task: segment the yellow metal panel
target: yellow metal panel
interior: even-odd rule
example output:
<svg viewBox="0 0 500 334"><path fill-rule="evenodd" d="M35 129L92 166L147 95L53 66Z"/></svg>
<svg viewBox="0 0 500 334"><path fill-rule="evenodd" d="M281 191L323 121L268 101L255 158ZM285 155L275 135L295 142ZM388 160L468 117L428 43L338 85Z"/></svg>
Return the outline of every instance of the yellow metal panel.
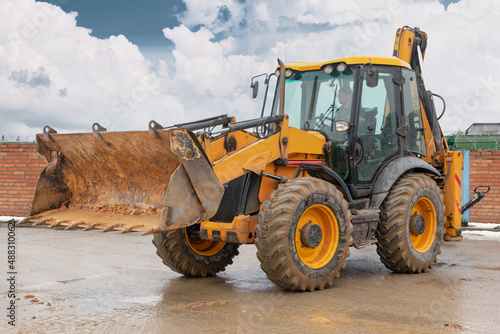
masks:
<svg viewBox="0 0 500 334"><path fill-rule="evenodd" d="M265 200L270 199L270 192L277 189L278 185L278 181L268 178L264 177L261 182L261 186L259 192L259 200L261 203ZM273 164L268 164L268 165L265 171L270 174L284 176L292 178L298 166L276 166ZM262 204L260 209L262 210Z"/></svg>
<svg viewBox="0 0 500 334"><path fill-rule="evenodd" d="M253 243L255 239L255 227L258 223L258 219L257 215L250 216L248 215L240 215L235 217L231 223L223 223L208 221L202 221L200 230L202 238L209 240L214 240L230 242L244 244L249 243ZM219 232L215 238L214 237L214 231Z"/></svg>
<svg viewBox="0 0 500 334"><path fill-rule="evenodd" d="M316 131L312 131L308 132L292 127L289 130L289 154L294 153L324 154L323 151L323 147L326 142L325 137Z"/></svg>
<svg viewBox="0 0 500 334"><path fill-rule="evenodd" d="M409 63L411 59L413 48L413 44L415 36L413 32L409 30L403 30L402 33L398 29L397 39L398 41L397 46L395 44L395 49L397 48L397 57L404 61L404 62Z"/></svg>
<svg viewBox="0 0 500 334"><path fill-rule="evenodd" d="M210 141L210 147L207 151L206 147L206 143L204 143L204 147L206 152L211 152L206 154L210 157L212 163L215 161L219 160L228 154L227 147L227 142L231 141L235 143L235 147L231 149L236 150L260 139L255 135L247 131L242 130L242 131L233 132L221 137L214 140Z"/></svg>
<svg viewBox="0 0 500 334"><path fill-rule="evenodd" d="M223 184L228 182L244 174L245 172L243 166L257 156L263 152L270 152L269 160L273 161L280 157L280 147L279 143L281 135L277 134L268 138L254 142L246 146L231 154L230 154L215 162L213 168L215 173Z"/></svg>
<svg viewBox="0 0 500 334"><path fill-rule="evenodd" d="M445 225L446 229L446 235L453 237L461 237L461 206L462 184L463 154L459 151L449 151L446 156L445 161L445 173L446 177L443 191L444 193L444 198L446 209L445 211L446 221Z"/></svg>
<svg viewBox="0 0 500 334"><path fill-rule="evenodd" d="M394 49L393 56L395 56L397 57L399 49L400 38L401 36L402 28L399 28L396 33L396 35L394 45Z"/></svg>
<svg viewBox="0 0 500 334"><path fill-rule="evenodd" d="M353 57L348 57L332 60L325 62L318 62L312 63L300 62L290 63L286 64L286 67L294 70L303 71L316 70L321 69L321 67L328 64L344 62L348 65L360 64L364 64L370 62L375 65L383 65L398 66L403 67L410 68L410 65L406 62L396 57L374 56L351 56Z"/></svg>
<svg viewBox="0 0 500 334"><path fill-rule="evenodd" d="M288 136L283 136L278 133L270 137L252 143L242 148L237 151L222 158L214 163L214 171L222 183L228 182L244 174L245 170L244 166L252 163L256 157L262 158L261 154L265 152L265 156L269 157L266 164L270 164L277 159L282 157L282 138L288 138L286 156L301 153L317 154L319 155L323 154L323 146L326 140L320 138L315 134L310 133L291 127L289 129L286 124L282 128L288 130ZM270 173L277 175L282 174L275 174L273 169ZM259 165L263 165L263 161L259 161Z"/></svg>
<svg viewBox="0 0 500 334"><path fill-rule="evenodd" d="M259 173L265 169L269 161L272 154L272 152L263 152L253 157L247 162L243 165L243 169L249 171L251 171L257 174L261 174Z"/></svg>
<svg viewBox="0 0 500 334"><path fill-rule="evenodd" d="M393 55L408 63L411 61L414 43L415 36L414 29L409 28L405 27L397 30L395 42L394 47L394 53ZM427 36L426 32L418 31L424 35L425 40L427 40ZM425 51L422 51L422 59L426 58L425 57Z"/></svg>
<svg viewBox="0 0 500 334"><path fill-rule="evenodd" d="M288 159L289 145L289 115L285 114L284 117L283 121L278 125L281 127L280 136L280 143L281 149L280 147L281 158L284 162Z"/></svg>

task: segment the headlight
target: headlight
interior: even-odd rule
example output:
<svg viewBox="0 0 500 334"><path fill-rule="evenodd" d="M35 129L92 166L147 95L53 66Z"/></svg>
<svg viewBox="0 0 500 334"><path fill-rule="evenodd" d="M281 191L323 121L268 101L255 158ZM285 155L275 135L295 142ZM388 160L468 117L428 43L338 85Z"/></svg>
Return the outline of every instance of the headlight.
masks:
<svg viewBox="0 0 500 334"><path fill-rule="evenodd" d="M293 70L286 68L285 71L285 77L288 78L292 76L293 74ZM281 73L281 69L279 68L275 71L275 75L278 77L279 77Z"/></svg>
<svg viewBox="0 0 500 334"><path fill-rule="evenodd" d="M339 63L336 68L336 70L340 72L344 72L347 68L347 65L346 64L342 62L343 63Z"/></svg>
<svg viewBox="0 0 500 334"><path fill-rule="evenodd" d="M333 67L332 65L328 65L324 67L323 70L326 74L331 74L333 71Z"/></svg>

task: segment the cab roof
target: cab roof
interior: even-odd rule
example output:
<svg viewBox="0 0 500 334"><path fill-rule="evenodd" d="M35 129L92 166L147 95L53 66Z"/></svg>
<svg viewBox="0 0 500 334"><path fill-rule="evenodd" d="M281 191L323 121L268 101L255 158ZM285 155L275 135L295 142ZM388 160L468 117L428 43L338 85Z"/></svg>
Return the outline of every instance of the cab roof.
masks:
<svg viewBox="0 0 500 334"><path fill-rule="evenodd" d="M344 62L348 65L361 64L365 64L370 62L374 65L386 65L404 67L411 69L410 65L404 61L396 57L374 56L351 56L353 57L348 57L332 60L325 62L315 62L311 63L307 62L300 62L288 63L284 66L293 70L304 71L317 70L321 69L325 65L332 64Z"/></svg>

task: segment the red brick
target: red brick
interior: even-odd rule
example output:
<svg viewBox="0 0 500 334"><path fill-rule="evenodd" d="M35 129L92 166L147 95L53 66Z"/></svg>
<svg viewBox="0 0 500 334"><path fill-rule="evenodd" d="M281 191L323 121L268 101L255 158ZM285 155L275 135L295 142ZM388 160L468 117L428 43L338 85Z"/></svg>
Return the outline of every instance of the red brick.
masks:
<svg viewBox="0 0 500 334"><path fill-rule="evenodd" d="M36 144L29 143L25 144L0 144L0 215L15 215L22 216L26 215L37 185L38 177L47 164L46 159L38 153Z"/></svg>
<svg viewBox="0 0 500 334"><path fill-rule="evenodd" d="M497 195L500 194L500 152L496 151L489 152L470 152L471 189L471 192L476 185L488 185L492 186L490 193L479 203L475 207L471 209L470 216L470 220L476 222L481 222L496 223L500 222L500 196Z"/></svg>

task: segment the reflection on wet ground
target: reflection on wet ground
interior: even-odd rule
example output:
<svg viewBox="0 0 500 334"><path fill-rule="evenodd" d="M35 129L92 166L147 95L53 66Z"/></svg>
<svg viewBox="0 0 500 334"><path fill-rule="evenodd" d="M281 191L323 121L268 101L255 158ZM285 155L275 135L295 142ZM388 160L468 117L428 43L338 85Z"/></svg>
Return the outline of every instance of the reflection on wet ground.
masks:
<svg viewBox="0 0 500 334"><path fill-rule="evenodd" d="M71 332L80 333L190 333L198 331L224 333L282 332L295 333L317 332L334 333L452 333L460 332L481 333L497 333L500 301L500 243L496 241L465 240L459 243L446 243L436 267L428 273L419 275L403 275L390 273L379 261L374 246L359 250L353 249L346 267L332 289L310 293L290 293L274 286L260 269L253 244L240 247L240 254L226 271L215 277L203 279L189 279L170 271L156 255L150 237L128 234L73 231L56 231L41 227L17 229L18 251L18 283L17 287L18 325L11 331L23 333ZM10 328L3 316L0 331ZM2 260L0 268L7 273L6 263ZM7 302L5 291L1 297ZM6 230L0 224L0 231Z"/></svg>

